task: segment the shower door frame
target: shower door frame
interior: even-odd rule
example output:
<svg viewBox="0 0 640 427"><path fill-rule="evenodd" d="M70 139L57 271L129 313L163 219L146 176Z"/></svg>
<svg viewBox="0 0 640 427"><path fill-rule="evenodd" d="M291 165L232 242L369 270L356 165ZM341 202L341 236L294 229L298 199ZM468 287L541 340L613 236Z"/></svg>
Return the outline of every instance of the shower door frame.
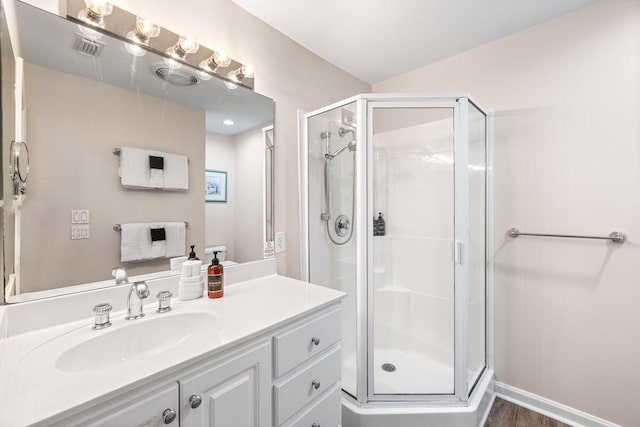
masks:
<svg viewBox="0 0 640 427"><path fill-rule="evenodd" d="M391 93L358 95L305 114L299 114L300 126L299 169L301 228L301 278L310 282L309 262L308 137L307 123L310 118L355 102L357 111L356 140L357 144L356 157L356 220L358 224L366 224L366 230L359 229L356 238L356 397L345 391L346 398L363 407L404 402L414 405L418 404L456 407L465 406L479 388L479 384L487 377L493 378L494 355L493 348L494 337L493 326L493 263L492 259L493 211L493 177L492 166L493 112L483 108L466 93L427 94L417 93ZM454 130L454 245L460 242L460 258L463 262L454 264L454 394L411 394L393 395L373 393L373 304L373 294L366 283L373 284L373 219L369 214L372 210L373 172L372 148L366 143L373 140L372 110L377 106L386 106L398 108L453 108ZM469 135L468 120L469 102L485 115L485 155L486 161L485 188L485 369L470 387L467 376L468 348L468 269L464 261L468 258L468 191L468 151Z"/></svg>

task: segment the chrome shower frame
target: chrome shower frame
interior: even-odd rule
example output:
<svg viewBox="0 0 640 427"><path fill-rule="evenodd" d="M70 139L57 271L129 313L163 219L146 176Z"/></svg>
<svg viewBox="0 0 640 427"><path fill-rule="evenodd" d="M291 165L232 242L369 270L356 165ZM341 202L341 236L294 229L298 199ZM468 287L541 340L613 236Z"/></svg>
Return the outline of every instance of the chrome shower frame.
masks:
<svg viewBox="0 0 640 427"><path fill-rule="evenodd" d="M343 392L344 402L358 408L405 407L431 409L435 407L448 408L460 408L461 412L476 404L485 407L494 383L493 268L492 254L493 218L493 178L492 163L493 113L483 108L466 93L426 94L403 94L368 94L355 96L306 114L300 113L299 176L301 225L300 266L302 279L309 282L309 207L308 180L309 166L308 159L309 143L307 123L310 118L355 102L358 118L355 131L356 143L356 212L354 221L360 227L356 236L356 264L357 272L356 295L356 321L357 389L355 397ZM373 108L396 107L414 107L453 108L455 124L454 147L456 159L464 168L468 157L468 128L466 119L470 103L486 116L486 273L486 367L473 386L468 384L466 372L467 362L466 348L469 334L468 325L467 304L469 296L467 286L455 286L454 316L455 344L454 371L454 395L373 395L373 340L371 334L373 323L373 294L368 291L368 284L373 283L373 218L370 214L373 210L373 200L368 195L373 194L373 178L372 173L373 155L369 145L373 134L372 114ZM455 173L455 216L455 238L462 260L466 257L466 230L468 226L468 212L461 212L466 203L461 202L468 194L468 179L461 170ZM458 262L455 266L455 284L467 282L466 266Z"/></svg>

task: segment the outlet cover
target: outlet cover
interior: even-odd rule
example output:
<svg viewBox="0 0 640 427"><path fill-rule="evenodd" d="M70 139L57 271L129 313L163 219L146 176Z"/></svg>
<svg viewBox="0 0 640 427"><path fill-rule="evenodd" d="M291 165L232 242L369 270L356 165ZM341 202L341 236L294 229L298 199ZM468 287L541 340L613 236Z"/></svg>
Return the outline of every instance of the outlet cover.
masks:
<svg viewBox="0 0 640 427"><path fill-rule="evenodd" d="M285 233L283 232L276 232L275 235L275 252L277 253L284 252L286 247L285 244Z"/></svg>

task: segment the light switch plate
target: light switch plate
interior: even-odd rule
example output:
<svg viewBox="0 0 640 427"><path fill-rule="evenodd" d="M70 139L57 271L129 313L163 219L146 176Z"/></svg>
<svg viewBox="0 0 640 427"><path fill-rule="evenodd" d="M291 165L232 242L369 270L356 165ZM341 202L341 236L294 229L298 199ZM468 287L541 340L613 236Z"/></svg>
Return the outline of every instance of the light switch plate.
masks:
<svg viewBox="0 0 640 427"><path fill-rule="evenodd" d="M276 232L275 235L275 252L277 253L284 252L286 247L285 246L285 233L283 232Z"/></svg>

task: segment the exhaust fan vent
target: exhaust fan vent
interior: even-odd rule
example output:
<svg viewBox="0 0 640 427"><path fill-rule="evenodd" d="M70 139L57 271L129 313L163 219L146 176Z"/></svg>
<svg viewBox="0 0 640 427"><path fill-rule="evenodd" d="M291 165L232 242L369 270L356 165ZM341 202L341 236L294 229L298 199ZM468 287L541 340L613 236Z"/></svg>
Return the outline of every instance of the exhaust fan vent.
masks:
<svg viewBox="0 0 640 427"><path fill-rule="evenodd" d="M89 57L99 57L102 52L104 48L105 44L96 40L91 40L86 38L79 34L77 34L74 43L74 49L80 54Z"/></svg>
<svg viewBox="0 0 640 427"><path fill-rule="evenodd" d="M156 64L152 67L152 71L161 79L177 86L191 86L199 82L195 75L184 68L179 68L177 69L168 67L165 63L159 63L161 64Z"/></svg>

